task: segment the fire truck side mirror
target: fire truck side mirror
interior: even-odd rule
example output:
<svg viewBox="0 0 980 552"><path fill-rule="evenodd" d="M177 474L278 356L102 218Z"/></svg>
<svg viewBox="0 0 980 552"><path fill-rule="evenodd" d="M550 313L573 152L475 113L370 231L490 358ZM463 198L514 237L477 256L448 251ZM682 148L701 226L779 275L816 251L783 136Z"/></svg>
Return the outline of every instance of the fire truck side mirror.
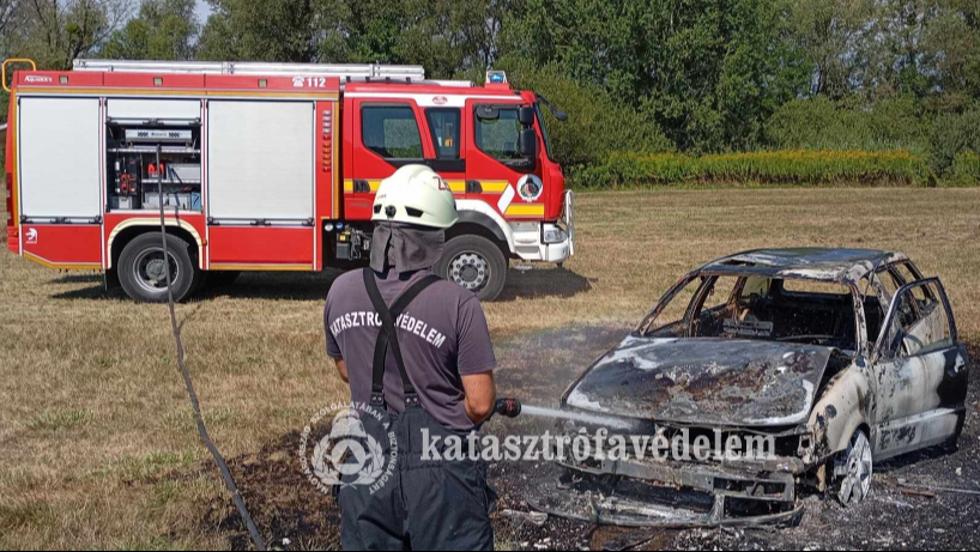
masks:
<svg viewBox="0 0 980 552"><path fill-rule="evenodd" d="M521 155L533 163L537 157L537 139L536 134L533 128L524 128L521 132L519 146Z"/></svg>
<svg viewBox="0 0 980 552"><path fill-rule="evenodd" d="M534 108L527 106L522 106L519 110L519 119L520 123L524 128L528 128L533 126L534 116Z"/></svg>

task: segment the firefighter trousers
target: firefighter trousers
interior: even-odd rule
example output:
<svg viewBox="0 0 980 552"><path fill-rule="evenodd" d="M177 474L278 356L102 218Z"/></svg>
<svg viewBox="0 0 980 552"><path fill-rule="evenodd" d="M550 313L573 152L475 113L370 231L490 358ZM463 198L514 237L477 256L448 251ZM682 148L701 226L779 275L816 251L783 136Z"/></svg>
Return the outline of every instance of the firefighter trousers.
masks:
<svg viewBox="0 0 980 552"><path fill-rule="evenodd" d="M443 427L419 406L409 406L401 413L387 413L388 431L396 436L397 466L391 477L380 487L345 485L338 490L338 500L341 511L341 542L344 550L493 550L494 542L489 516L495 497L486 480L486 464L481 460L456 460L436 459L423 457L423 430L427 431L430 439L438 435L442 443L447 435L457 435L466 443L466 438Z"/></svg>

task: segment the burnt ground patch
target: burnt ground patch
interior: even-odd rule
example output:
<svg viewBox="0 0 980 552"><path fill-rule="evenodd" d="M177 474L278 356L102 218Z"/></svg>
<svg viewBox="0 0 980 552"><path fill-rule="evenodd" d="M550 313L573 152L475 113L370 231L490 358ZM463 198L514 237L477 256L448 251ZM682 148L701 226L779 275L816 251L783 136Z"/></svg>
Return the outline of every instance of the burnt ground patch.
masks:
<svg viewBox="0 0 980 552"><path fill-rule="evenodd" d="M500 498L493 516L498 549L658 549L662 548L701 549L733 548L755 550L782 549L927 549L976 548L980 533L976 520L980 506L980 393L974 376L967 399L968 416L957 450L929 449L877 466L869 499L846 510L831 499L813 495L804 499L805 509L799 526L783 528L653 530L598 526L549 516L541 525L522 513L529 511L526 499L534 490L529 483L541 465L504 462L491 465L490 478ZM302 473L296 451L300 438L299 429L262 448L259 452L231 459L230 466L259 528L273 546L289 549L339 548L338 513L333 499L314 488ZM585 326L516 336L497 343L499 393L536 405L555 406L562 391L597 356L618 342L628 329L621 326ZM249 548L248 536L229 499L207 504L201 529L226 533L233 548ZM550 420L523 417L515 420L492 419L485 430L500 434L551 429L556 424ZM980 347L971 344L972 370L977 370Z"/></svg>

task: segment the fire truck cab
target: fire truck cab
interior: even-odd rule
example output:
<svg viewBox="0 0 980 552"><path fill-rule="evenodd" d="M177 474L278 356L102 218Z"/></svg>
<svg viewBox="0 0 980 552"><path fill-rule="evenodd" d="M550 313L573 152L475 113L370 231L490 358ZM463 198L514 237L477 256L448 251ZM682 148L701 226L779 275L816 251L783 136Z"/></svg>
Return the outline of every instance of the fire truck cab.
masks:
<svg viewBox="0 0 980 552"><path fill-rule="evenodd" d="M461 221L446 232L446 247L436 271L489 301L502 291L510 260L561 263L574 253L573 194L565 190L562 169L552 157L541 109L551 105L532 91L512 90L502 73L490 71L483 87L464 81L428 81L421 66L75 60L73 71L18 71L13 74L6 133L7 245L12 252L52 268L106 271L134 300L158 301L166 299L165 262L169 263L175 297L185 299L207 280L228 281L242 271L318 271L366 264L370 246L373 197L381 180L405 164L426 164L440 174L456 196ZM160 231L161 203L168 247L166 261Z"/></svg>

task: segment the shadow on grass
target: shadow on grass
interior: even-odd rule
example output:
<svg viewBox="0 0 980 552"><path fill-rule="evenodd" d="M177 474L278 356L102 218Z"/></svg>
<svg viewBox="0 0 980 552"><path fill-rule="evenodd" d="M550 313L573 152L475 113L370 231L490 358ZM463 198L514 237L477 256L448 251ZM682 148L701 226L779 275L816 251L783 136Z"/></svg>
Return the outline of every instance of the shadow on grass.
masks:
<svg viewBox="0 0 980 552"><path fill-rule="evenodd" d="M76 273L74 274L64 274L50 281L49 283L61 284L78 283L96 283L101 285L103 278L102 274L98 273Z"/></svg>
<svg viewBox="0 0 980 552"><path fill-rule="evenodd" d="M569 297L590 290L591 286L589 279L566 268L557 266L552 268L531 270L524 272L514 269L509 269L506 287L496 301L508 301L520 298Z"/></svg>
<svg viewBox="0 0 980 552"><path fill-rule="evenodd" d="M319 273L248 272L241 274L234 283L220 286L205 286L191 297L189 302L203 301L220 297L239 299L310 300L324 300L332 282L341 272L332 270ZM588 279L567 269L558 267L524 272L513 269L509 270L507 284L497 301L510 301L518 298L567 297L589 290L591 285ZM91 283L91 286L52 294L51 299L71 299L113 300L128 299L118 284L105 291L100 274L79 276L64 276L54 279L48 283Z"/></svg>

